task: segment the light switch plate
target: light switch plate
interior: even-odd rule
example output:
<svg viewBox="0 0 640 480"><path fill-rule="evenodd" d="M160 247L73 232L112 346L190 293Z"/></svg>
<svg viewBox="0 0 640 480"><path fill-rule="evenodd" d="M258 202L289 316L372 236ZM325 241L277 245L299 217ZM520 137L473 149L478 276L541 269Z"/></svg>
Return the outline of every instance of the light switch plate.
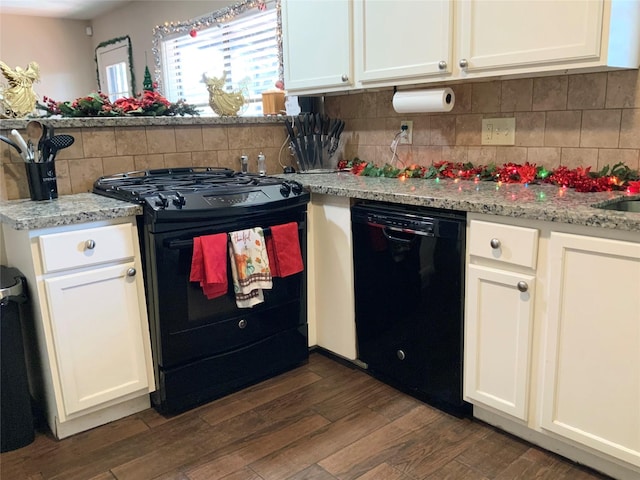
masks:
<svg viewBox="0 0 640 480"><path fill-rule="evenodd" d="M482 119L482 145L515 145L515 117L510 117L508 118L500 118Z"/></svg>

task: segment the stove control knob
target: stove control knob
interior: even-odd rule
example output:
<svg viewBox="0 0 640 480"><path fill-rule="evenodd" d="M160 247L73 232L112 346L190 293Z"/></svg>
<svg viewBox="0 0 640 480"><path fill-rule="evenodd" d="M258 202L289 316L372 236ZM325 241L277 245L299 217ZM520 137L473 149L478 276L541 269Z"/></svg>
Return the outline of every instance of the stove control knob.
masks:
<svg viewBox="0 0 640 480"><path fill-rule="evenodd" d="M280 187L280 191L283 197L287 197L289 196L292 189L291 185L289 183L285 182L283 182Z"/></svg>
<svg viewBox="0 0 640 480"><path fill-rule="evenodd" d="M181 208L186 204L186 200L184 196L180 192L176 192L175 197L173 200L173 204L178 208L180 209Z"/></svg>
<svg viewBox="0 0 640 480"><path fill-rule="evenodd" d="M291 188L293 192L295 195L299 195L302 193L303 189L302 184L296 181L291 181L290 184L291 184Z"/></svg>
<svg viewBox="0 0 640 480"><path fill-rule="evenodd" d="M158 193L158 198L155 202L155 205L159 207L166 208L168 205L168 201L167 197L162 194L163 193Z"/></svg>

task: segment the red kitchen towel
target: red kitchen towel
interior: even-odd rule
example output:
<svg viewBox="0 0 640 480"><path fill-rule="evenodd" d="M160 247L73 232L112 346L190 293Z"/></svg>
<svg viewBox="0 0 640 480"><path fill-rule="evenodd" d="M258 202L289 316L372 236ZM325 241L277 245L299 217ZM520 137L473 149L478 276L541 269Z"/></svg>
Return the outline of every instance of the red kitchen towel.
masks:
<svg viewBox="0 0 640 480"><path fill-rule="evenodd" d="M216 298L226 294L228 289L227 270L227 233L218 234L198 237L194 237L194 244L190 275L190 281L199 282L205 296L209 299Z"/></svg>
<svg viewBox="0 0 640 480"><path fill-rule="evenodd" d="M267 238L267 250L271 267L272 276L284 277L301 272L304 268L299 241L298 230L298 225L294 221L286 224L273 226L270 228L271 232L271 236Z"/></svg>

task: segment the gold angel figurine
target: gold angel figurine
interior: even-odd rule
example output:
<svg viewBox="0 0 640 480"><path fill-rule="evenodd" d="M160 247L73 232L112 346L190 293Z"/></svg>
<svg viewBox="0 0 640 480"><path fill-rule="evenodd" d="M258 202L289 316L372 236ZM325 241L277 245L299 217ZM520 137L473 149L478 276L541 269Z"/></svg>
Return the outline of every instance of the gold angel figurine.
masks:
<svg viewBox="0 0 640 480"><path fill-rule="evenodd" d="M244 96L240 91L228 92L222 90L226 80L226 71L223 76L219 79L215 77L208 77L203 73L203 82L207 85L207 89L209 93L209 103L213 111L220 116L236 116L244 103Z"/></svg>
<svg viewBox="0 0 640 480"><path fill-rule="evenodd" d="M2 109L0 116L9 118L14 117L23 117L33 111L36 105L37 97L32 87L34 82L39 82L40 78L40 74L39 65L35 62L30 62L26 70L18 66L14 70L0 60L0 69L7 80L9 85L0 87L0 105Z"/></svg>

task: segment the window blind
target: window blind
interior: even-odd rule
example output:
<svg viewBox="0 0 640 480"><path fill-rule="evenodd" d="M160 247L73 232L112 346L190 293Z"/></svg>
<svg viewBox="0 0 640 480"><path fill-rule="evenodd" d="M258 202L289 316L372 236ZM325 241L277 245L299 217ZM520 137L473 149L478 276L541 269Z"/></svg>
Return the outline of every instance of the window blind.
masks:
<svg viewBox="0 0 640 480"><path fill-rule="evenodd" d="M240 113L246 116L262 115L261 93L266 90L273 89L279 77L279 57L277 35L277 13L272 3L267 10L261 11L255 9L224 23L215 24L209 28L201 30L193 37L189 34L171 37L162 41L161 48L163 59L164 90L163 94L172 102L182 99L195 106L205 114L211 114L208 91L202 75L220 78L226 73L225 91L241 91L245 97L246 105Z"/></svg>

